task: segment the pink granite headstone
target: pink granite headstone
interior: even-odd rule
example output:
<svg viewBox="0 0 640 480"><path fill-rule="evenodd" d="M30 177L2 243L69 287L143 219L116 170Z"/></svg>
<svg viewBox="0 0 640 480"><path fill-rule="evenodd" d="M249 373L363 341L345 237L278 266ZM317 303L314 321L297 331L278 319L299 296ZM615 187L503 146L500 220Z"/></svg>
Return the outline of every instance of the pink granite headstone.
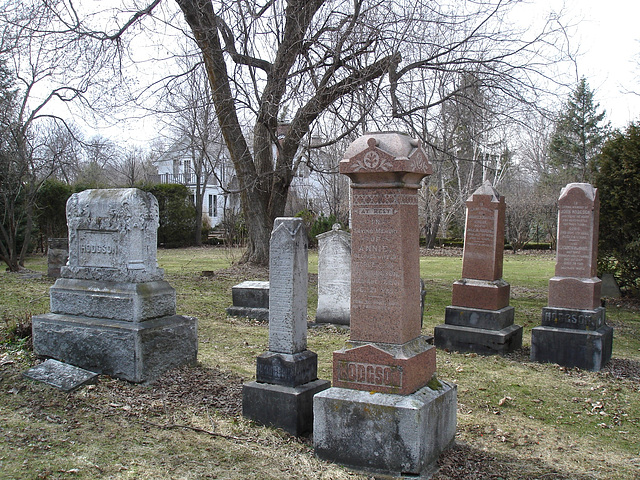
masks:
<svg viewBox="0 0 640 480"><path fill-rule="evenodd" d="M430 337L421 336L418 209L417 192L423 177L431 173L431 166L419 142L399 133L371 133L359 138L349 146L340 165L340 171L352 180L352 221L351 338L344 348L333 353L333 386L313 398L314 418L313 438L315 451L319 458L385 477L425 478L434 472L438 457L454 440L456 427L457 389L455 385L435 379L436 353Z"/></svg>
<svg viewBox="0 0 640 480"><path fill-rule="evenodd" d="M509 306L510 285L502 279L504 243L505 213L506 207L505 198L486 180L466 201L466 219L462 274L462 279L453 283L452 294L452 305L446 308L444 325L439 325L434 328L435 345L440 348L459 351L470 351L483 354L505 353L520 348L522 344L522 327L514 324L514 308Z"/></svg>
<svg viewBox="0 0 640 480"><path fill-rule="evenodd" d="M417 191L423 177L431 173L432 169L419 142L399 133L365 134L349 146L340 165L340 171L352 179L352 251L351 304L351 341L346 349L334 353L334 386L388 393L410 394L425 385L435 373L435 349L421 336L420 313L419 240Z"/></svg>
<svg viewBox="0 0 640 480"><path fill-rule="evenodd" d="M466 201L467 212L466 217L462 275L463 279L454 283L452 297L452 305L457 306L490 310L498 310L509 305L509 297L510 289L509 284L502 280L504 241L505 211L505 199L493 187L489 181L485 181Z"/></svg>
<svg viewBox="0 0 640 480"><path fill-rule="evenodd" d="M531 361L551 362L566 366L598 371L611 359L613 344L613 328L606 324L606 309L600 304L601 280L596 276L599 221L599 201L597 189L587 183L571 183L562 189L558 202L558 230L555 275L549 282L548 306L543 308L541 325L531 330Z"/></svg>
<svg viewBox="0 0 640 480"><path fill-rule="evenodd" d="M555 275L549 282L549 307L592 309L600 306L601 280L596 276L599 215L599 199L597 189L586 183L573 183L567 185L561 192L558 202L558 233Z"/></svg>

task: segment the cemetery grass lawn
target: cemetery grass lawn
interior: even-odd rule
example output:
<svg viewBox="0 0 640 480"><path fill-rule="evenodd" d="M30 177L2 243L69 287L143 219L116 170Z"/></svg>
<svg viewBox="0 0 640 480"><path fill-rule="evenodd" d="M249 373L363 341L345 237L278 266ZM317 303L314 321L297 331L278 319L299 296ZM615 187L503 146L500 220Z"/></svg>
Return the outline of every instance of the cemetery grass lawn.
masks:
<svg viewBox="0 0 640 480"><path fill-rule="evenodd" d="M314 458L311 439L297 439L277 430L258 426L241 417L241 385L255 376L255 357L268 349L268 324L226 315L225 308L231 304L231 287L243 280L268 280L267 269L229 265L240 257L241 251L221 248L159 250L158 260L170 284L176 289L178 313L199 318L199 366L176 369L151 386L135 385L101 376L98 384L67 394L22 378L21 374L37 361L17 333L30 315L47 312L50 279L9 273L0 273L0 410L0 479L26 478L87 479L99 478L262 479L363 479L368 478ZM553 275L554 257L549 254L505 255L504 279L511 284L511 303L516 309L516 323L524 326L524 348L506 356L482 356L437 350L438 378L458 384L457 445L441 456L441 470L433 479L491 478L516 479L631 479L640 477L640 316L637 303L608 300L606 317L614 329L613 361L599 373L529 362L530 329L539 325L549 277ZM421 271L427 290L423 334L431 335L435 326L444 322L444 311L451 299L451 283L460 277L461 257L422 256ZM319 378L331 379L331 352L342 347L349 334L345 328L310 324L307 347L319 355ZM317 252L310 252L309 319L314 319L317 297ZM46 259L32 256L26 266L31 270L46 273Z"/></svg>

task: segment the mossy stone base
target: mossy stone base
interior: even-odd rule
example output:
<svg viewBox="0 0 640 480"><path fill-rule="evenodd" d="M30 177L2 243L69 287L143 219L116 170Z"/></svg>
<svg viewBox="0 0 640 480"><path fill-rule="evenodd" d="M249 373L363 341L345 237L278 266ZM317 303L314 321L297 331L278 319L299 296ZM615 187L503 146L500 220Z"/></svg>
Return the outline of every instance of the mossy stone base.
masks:
<svg viewBox="0 0 640 480"><path fill-rule="evenodd" d="M441 381L441 389L433 390L427 386L409 395L377 393L334 387L319 393L314 398L314 446L316 454L323 459L341 464L356 470L380 475L389 475L397 477L426 478L433 473L439 456L454 440L456 427L457 385Z"/></svg>

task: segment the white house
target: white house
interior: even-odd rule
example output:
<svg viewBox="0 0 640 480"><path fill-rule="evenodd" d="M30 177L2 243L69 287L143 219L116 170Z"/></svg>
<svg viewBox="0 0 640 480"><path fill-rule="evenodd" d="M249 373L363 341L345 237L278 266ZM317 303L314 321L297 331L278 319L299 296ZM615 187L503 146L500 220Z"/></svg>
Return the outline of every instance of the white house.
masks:
<svg viewBox="0 0 640 480"><path fill-rule="evenodd" d="M207 168L202 168L201 177L206 179L203 198L203 216L207 217L212 228L221 224L224 218L225 210L231 208L236 208L237 201L224 191L233 181L233 171L225 154L221 151L216 162ZM157 183L171 183L182 184L188 187L192 194L192 199L195 203L198 182L197 171L194 167L193 151L189 146L188 139L177 142L167 150L154 162L157 168L158 175L155 179Z"/></svg>

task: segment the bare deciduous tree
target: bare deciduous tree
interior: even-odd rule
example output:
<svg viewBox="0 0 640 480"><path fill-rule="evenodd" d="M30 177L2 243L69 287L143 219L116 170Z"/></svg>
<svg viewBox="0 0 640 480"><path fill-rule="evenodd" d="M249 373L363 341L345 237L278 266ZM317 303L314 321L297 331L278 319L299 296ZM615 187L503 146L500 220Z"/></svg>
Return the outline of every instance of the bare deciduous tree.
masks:
<svg viewBox="0 0 640 480"><path fill-rule="evenodd" d="M462 74L474 74L480 89L492 98L498 94L503 102L532 102L531 94L541 87L533 81L544 67L543 47L553 44L554 29L546 25L540 34L529 38L508 27L503 18L518 1L488 0L473 2L433 2L425 0L354 0L348 3L335 0L269 0L262 3L203 0L176 0L205 65L219 127L236 171L250 241L245 260L264 264L268 258L268 242L273 220L284 213L288 192L300 158L300 147L317 123L336 126L335 138L343 138L351 132L375 128L394 129L414 115L431 112L451 98L469 91L468 87L455 84ZM127 61L126 38L134 38L147 18L154 29L182 34L186 31L171 8L172 2L150 1L142 6L130 10L115 8L113 15L99 17L110 27L99 33L94 17L83 19L71 5L61 1L46 4L68 28L57 33L72 32L99 46L94 57L117 66ZM451 82L416 101L414 93L420 82L431 82L436 74L451 73ZM289 124L285 134L278 139L280 122ZM55 33L48 29L43 36ZM135 51L137 58L145 52Z"/></svg>
<svg viewBox="0 0 640 480"><path fill-rule="evenodd" d="M222 188L226 188L224 174L225 148L212 101L211 91L204 67L198 56L193 57L185 54L178 59L186 73L171 82L171 92L167 94L165 100L168 116L170 142L174 145L173 152L189 162L189 175L193 175L192 181L195 185L196 228L195 235L195 245L202 245L204 197L208 185L217 184Z"/></svg>

